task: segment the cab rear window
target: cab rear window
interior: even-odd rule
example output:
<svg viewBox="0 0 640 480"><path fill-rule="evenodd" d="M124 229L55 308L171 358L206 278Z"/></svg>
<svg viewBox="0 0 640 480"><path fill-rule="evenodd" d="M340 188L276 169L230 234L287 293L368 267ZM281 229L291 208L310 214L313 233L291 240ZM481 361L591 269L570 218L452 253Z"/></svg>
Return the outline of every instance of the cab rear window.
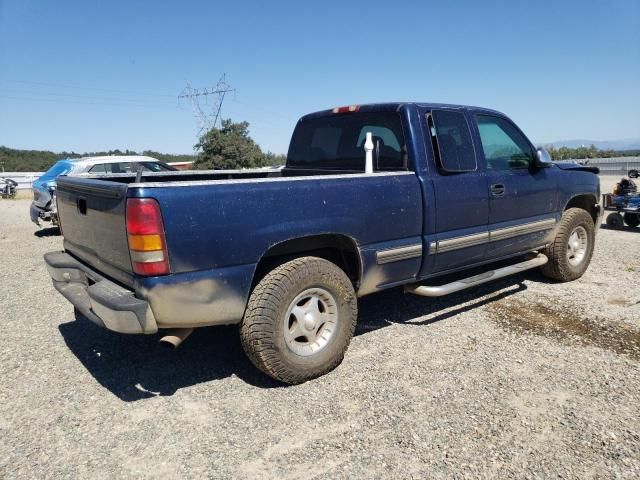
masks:
<svg viewBox="0 0 640 480"><path fill-rule="evenodd" d="M374 112L370 113L348 113L303 120L298 123L293 135L287 159L288 167L319 168L364 171L365 159L364 143L367 132L371 132L374 144L374 170L380 171L406 170L404 141L400 116L394 112Z"/></svg>

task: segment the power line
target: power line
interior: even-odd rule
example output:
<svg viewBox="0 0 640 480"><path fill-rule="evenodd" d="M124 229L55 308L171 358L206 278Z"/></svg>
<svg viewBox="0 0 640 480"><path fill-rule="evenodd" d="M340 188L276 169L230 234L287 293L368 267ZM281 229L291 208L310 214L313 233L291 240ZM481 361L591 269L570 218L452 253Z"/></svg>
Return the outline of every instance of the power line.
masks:
<svg viewBox="0 0 640 480"><path fill-rule="evenodd" d="M22 80L8 80L5 82L10 83L23 84L28 85L43 86L72 89L98 91L131 95L157 96L162 97L174 98L174 95L168 94L153 93L136 91L131 91L99 88L95 87L77 86L54 83L28 81Z"/></svg>
<svg viewBox="0 0 640 480"><path fill-rule="evenodd" d="M178 96L178 100L184 99L188 99L191 103L194 115L198 124L198 137L200 137L203 133L215 127L218 122L225 97L227 93L235 91L226 81L226 74L223 74L214 87L196 88L192 87L189 82L182 93ZM210 97L214 99L211 106L206 105Z"/></svg>
<svg viewBox="0 0 640 480"><path fill-rule="evenodd" d="M48 97L64 97L93 100L101 102L136 102L138 106L159 105L170 107L170 102L166 103L159 98L175 98L176 95L114 89L109 89L56 83L19 80L0 80L1 83L10 84L41 86L64 89L87 91L88 95L69 93L53 92L38 90L39 91L8 88L0 88L0 94L10 94L3 98L17 99L16 94L30 96L29 100L36 100L33 95ZM239 100L234 95L232 101L238 104L283 120L296 121L298 117L293 117L278 111L274 111L254 104ZM154 99L130 98L115 96L91 95L91 92L106 92L132 96L158 97L158 101ZM205 97L216 93L215 88L193 89L197 96ZM78 104L82 102L67 102ZM185 98L183 94L178 98ZM56 103L68 103L62 101ZM105 105L108 103L99 103Z"/></svg>
<svg viewBox="0 0 640 480"><path fill-rule="evenodd" d="M175 103L160 100L148 99L150 100L121 97L110 97L91 95L82 95L70 93L62 93L42 91L34 91L18 89L10 89L0 88L0 94L19 95L34 95L48 97L55 97L72 98L94 100L105 101L128 102L135 102L131 104L146 105L172 105Z"/></svg>
<svg viewBox="0 0 640 480"><path fill-rule="evenodd" d="M26 96L2 95L0 91L0 99L14 100L19 101L48 102L63 104L90 105L96 105L112 107L116 107L124 109L154 108L165 109L178 109L183 110L183 108L176 104L156 104L150 103L146 104L134 103L126 103L98 102L69 99L46 98L40 97Z"/></svg>
<svg viewBox="0 0 640 480"><path fill-rule="evenodd" d="M233 102L243 105L252 109L257 110L275 117L279 117L284 120L293 121L297 121L297 117L286 114L272 110L266 108L242 101L241 101L234 97Z"/></svg>

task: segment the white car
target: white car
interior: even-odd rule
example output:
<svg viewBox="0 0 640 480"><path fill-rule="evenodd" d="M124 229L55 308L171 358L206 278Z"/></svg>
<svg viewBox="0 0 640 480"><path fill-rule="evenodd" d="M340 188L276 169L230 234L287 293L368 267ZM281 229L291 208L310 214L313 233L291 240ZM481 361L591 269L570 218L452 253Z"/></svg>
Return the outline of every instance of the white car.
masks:
<svg viewBox="0 0 640 480"><path fill-rule="evenodd" d="M60 175L72 175L87 174L104 175L120 173L136 173L140 167L146 172L172 171L177 169L152 157L127 155L128 156L109 156L87 157L75 159L64 159L57 162L32 184L34 199L31 205L30 212L31 220L40 226L40 220L51 221L53 225L57 225L57 215L55 201L56 178Z"/></svg>

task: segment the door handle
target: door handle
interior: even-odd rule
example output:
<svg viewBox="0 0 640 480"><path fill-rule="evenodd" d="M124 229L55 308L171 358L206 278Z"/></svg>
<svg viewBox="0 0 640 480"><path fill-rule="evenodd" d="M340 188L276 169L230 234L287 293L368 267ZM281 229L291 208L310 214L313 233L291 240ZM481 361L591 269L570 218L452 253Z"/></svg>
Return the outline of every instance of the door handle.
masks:
<svg viewBox="0 0 640 480"><path fill-rule="evenodd" d="M504 184L492 184L490 187L490 192L493 197L500 197L504 196L506 190Z"/></svg>

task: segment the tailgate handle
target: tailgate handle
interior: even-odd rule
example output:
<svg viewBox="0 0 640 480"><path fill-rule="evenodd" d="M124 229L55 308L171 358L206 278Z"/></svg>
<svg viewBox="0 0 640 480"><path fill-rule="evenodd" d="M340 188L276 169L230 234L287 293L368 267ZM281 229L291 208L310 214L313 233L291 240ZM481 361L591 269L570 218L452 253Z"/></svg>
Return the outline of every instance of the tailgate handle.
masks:
<svg viewBox="0 0 640 480"><path fill-rule="evenodd" d="M78 198L77 201L77 208L81 215L86 215L87 210L87 206L86 199L84 198Z"/></svg>

